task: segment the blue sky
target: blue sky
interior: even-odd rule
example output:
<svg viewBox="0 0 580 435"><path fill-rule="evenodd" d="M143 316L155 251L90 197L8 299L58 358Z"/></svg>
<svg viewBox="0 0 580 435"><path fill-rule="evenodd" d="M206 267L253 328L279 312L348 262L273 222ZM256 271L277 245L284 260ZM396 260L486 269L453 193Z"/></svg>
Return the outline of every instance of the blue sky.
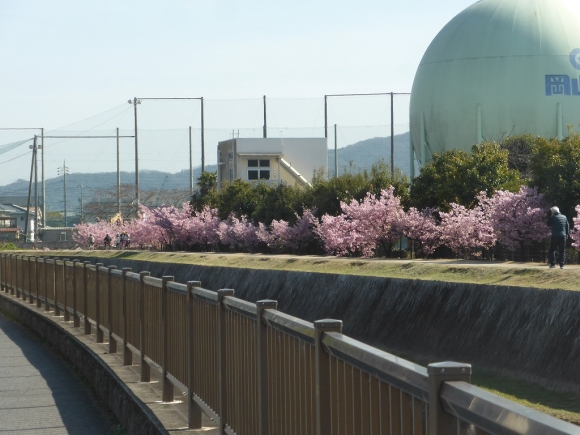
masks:
<svg viewBox="0 0 580 435"><path fill-rule="evenodd" d="M411 0L400 2L362 0L358 2L337 0L278 2L221 0L209 1L151 1L5 0L0 2L0 81L2 88L0 103L0 127L43 127L48 131L83 131L118 127L130 130L133 117L126 99L134 97L203 97L223 109L208 116L208 125L228 131L262 124L259 114L262 94L272 99L272 119L281 128L288 125L308 127L312 124L319 126L321 97L332 93L410 92L416 68L431 40L448 21L471 4L473 0L449 0L442 2ZM181 129L198 122L199 110L195 102L168 104L142 104L144 129ZM376 112L387 103L382 99L378 107L351 102L349 115L337 115L331 122L353 126L376 125L385 123ZM12 153L0 154L0 186L22 177L22 168L29 167L29 157L18 158ZM73 173L97 168L85 153L75 153L75 144L50 154L53 166L68 156L74 164ZM0 133L0 145L26 136L30 132L16 134ZM405 104L401 103L396 124L405 124ZM344 134L341 146L345 146L357 135ZM213 148L220 135L216 134L207 155L215 158ZM165 165L178 171L182 158ZM316 114L316 122L304 119L310 111ZM160 161L153 153L150 161L153 166ZM157 155L164 146L157 137ZM375 129L362 135L384 134ZM1 164L11 158L14 164ZM303 107L296 102L304 98ZM233 99L243 103L227 103Z"/></svg>

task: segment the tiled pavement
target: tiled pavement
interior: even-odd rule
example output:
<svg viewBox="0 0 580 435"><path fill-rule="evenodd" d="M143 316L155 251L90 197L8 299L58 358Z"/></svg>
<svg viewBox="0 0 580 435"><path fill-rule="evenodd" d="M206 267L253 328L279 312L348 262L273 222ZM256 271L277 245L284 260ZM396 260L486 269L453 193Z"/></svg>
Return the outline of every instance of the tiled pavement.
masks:
<svg viewBox="0 0 580 435"><path fill-rule="evenodd" d="M0 434L35 435L56 435L65 434L102 435L114 433L114 423L103 412L82 382L50 349L24 328L0 315Z"/></svg>
<svg viewBox="0 0 580 435"><path fill-rule="evenodd" d="M96 405L89 392L67 366L33 335L19 325L7 320L0 313L0 435L54 435L67 434L98 435L113 434L112 424ZM46 312L29 305L14 297L6 295L16 303L25 304L39 315L50 319L86 346L109 367L112 372L130 388L134 395L148 407L170 434L198 434L211 435L219 433L215 423L203 413L202 418L203 428L195 430L187 428L187 404L180 400L180 391L175 389L176 402L168 403L161 402L162 393L161 373L151 368L151 382L140 382L139 365L123 366L121 353L108 354L108 343L96 343L95 335L85 335L81 328L75 328L72 321L65 322L62 316L54 316L54 312ZM139 359L134 354L133 363Z"/></svg>

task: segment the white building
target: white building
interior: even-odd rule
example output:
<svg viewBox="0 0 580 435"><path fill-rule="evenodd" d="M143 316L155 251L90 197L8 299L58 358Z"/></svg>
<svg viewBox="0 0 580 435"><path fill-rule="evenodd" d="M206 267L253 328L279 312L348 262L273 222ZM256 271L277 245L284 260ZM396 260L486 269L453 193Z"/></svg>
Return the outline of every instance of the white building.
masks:
<svg viewBox="0 0 580 435"><path fill-rule="evenodd" d="M248 181L257 181L273 185L283 184L292 185L296 184L305 186L310 185L315 171L319 171L326 176L328 168L327 145L327 138L237 138L224 141L218 143L218 189L237 179Z"/></svg>

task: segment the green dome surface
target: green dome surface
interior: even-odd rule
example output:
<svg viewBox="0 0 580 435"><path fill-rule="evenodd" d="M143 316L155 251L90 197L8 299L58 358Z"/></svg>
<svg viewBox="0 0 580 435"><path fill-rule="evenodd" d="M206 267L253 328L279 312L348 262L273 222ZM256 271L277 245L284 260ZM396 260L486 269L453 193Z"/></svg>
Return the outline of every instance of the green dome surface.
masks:
<svg viewBox="0 0 580 435"><path fill-rule="evenodd" d="M578 129L580 122L580 92L578 82L580 71L580 0L481 0L461 12L442 29L429 46L420 63L413 84L410 106L410 128L412 149L422 165L431 159L433 154L452 149L471 150L472 145L483 140L499 140L508 135L528 133L545 137L563 137L567 132L566 125L572 124Z"/></svg>

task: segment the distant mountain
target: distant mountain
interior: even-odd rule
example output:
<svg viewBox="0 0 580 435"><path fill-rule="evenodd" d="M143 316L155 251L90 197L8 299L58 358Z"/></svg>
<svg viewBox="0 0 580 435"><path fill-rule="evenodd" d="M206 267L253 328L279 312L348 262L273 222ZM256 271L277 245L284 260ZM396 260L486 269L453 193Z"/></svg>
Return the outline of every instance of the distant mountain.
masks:
<svg viewBox="0 0 580 435"><path fill-rule="evenodd" d="M338 173L353 172L361 172L383 159L390 167L391 145L390 137L378 137L369 139L338 149ZM117 181L116 171L103 173L74 173L67 175L67 213L78 213L80 209L81 187L84 204L100 201L99 192L105 189L115 189ZM171 173L149 170L141 170L139 174L140 190L164 190L189 189L189 170L184 170L177 173ZM47 211L62 211L64 207L63 176L46 180L46 189ZM394 136L394 165L409 175L409 133ZM0 204L11 197L28 198L29 181L20 179L10 184L0 187ZM328 149L328 156L329 177L334 176L335 158L334 149ZM120 172L121 184L134 184L135 180L134 172ZM193 172L194 180L200 176L202 168L196 167ZM217 170L217 165L207 165L205 171L212 172ZM41 195L41 187L39 183L39 195ZM34 197L34 188L32 193Z"/></svg>
<svg viewBox="0 0 580 435"><path fill-rule="evenodd" d="M376 137L361 141L343 148L339 148L337 153L338 157L338 174L349 172L360 172L371 167L382 159L390 166L391 152L391 137ZM399 169L405 174L409 175L409 169L410 137L409 132L394 136L394 166ZM328 154L328 159L329 177L334 176L335 160L335 154L334 149L329 149Z"/></svg>

